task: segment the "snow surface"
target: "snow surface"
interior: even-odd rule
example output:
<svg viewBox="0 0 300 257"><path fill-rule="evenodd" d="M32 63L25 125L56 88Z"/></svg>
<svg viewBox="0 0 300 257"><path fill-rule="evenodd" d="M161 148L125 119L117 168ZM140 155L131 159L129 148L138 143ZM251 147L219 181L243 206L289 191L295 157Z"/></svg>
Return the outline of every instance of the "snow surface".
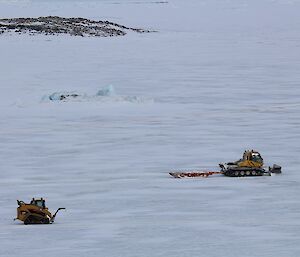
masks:
<svg viewBox="0 0 300 257"><path fill-rule="evenodd" d="M83 38L59 36L0 35L1 58L0 63L0 155L1 159L0 200L0 257L32 256L91 257L95 256L116 257L180 257L187 256L220 257L296 257L300 256L300 177L299 173L300 127L300 32L299 1L293 0L232 0L188 1L170 0L166 3L136 0L78 1L0 1L0 16L4 18L53 15L108 20L129 26L158 30L158 34L131 34L116 38ZM269 177L235 178L216 176L205 179L172 179L167 173L172 170L193 169L217 169L217 163L238 159L247 148L260 150L267 164L277 163L283 167L283 174ZM46 197L50 211L62 206L68 209L58 214L55 224L47 226L26 226L12 219L16 216L16 199L28 201L33 197ZM107 85L113 85L119 95L153 99L153 101L122 101L111 98L107 101L41 101L42 97L57 92L83 92L91 96Z"/></svg>

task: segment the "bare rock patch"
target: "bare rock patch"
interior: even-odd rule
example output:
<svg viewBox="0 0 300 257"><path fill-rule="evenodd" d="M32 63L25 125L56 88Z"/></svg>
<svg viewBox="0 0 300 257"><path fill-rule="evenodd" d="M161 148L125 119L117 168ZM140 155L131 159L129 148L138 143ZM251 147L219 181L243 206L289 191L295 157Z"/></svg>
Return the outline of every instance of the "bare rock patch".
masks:
<svg viewBox="0 0 300 257"><path fill-rule="evenodd" d="M155 31L146 30L144 29L127 27L119 24L107 21L97 21L79 17L75 18L67 18L55 16L45 16L47 17L29 18L18 18L0 19L0 34L11 33L26 34L35 35L39 34L50 35L67 34L72 36L91 37L105 37L122 36L126 35L128 31L132 31L138 33L149 33Z"/></svg>

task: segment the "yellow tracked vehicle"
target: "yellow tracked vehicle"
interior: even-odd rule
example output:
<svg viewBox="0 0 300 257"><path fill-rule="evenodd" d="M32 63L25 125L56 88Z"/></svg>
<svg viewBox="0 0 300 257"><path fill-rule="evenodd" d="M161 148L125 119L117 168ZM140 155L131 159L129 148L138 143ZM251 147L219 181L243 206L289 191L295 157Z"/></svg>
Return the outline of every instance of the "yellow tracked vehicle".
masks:
<svg viewBox="0 0 300 257"><path fill-rule="evenodd" d="M275 174L281 174L281 166L275 164L267 170L263 166L264 164L263 159L258 151L250 150L246 150L243 155L242 158L237 161L233 162L224 163L218 164L221 169L220 171L196 171L170 172L169 174L175 178L192 177L207 177L216 174L220 174L231 177L259 176Z"/></svg>
<svg viewBox="0 0 300 257"><path fill-rule="evenodd" d="M24 222L25 225L30 224L50 224L54 222L56 215L57 214L59 210L66 209L64 208L58 208L56 212L55 212L53 216L50 211L48 209L45 204L45 200L43 198L37 199L33 198L29 204L25 203L22 201L17 200L18 205L19 205L17 209L17 218L14 220L18 219Z"/></svg>
<svg viewBox="0 0 300 257"><path fill-rule="evenodd" d="M243 155L243 157L239 160L234 162L230 162L223 164L219 164L222 173L226 176L233 177L254 176L271 175L271 173L281 173L281 168L280 166L275 164L267 170L263 167L264 164L263 159L258 151L250 150L246 150Z"/></svg>

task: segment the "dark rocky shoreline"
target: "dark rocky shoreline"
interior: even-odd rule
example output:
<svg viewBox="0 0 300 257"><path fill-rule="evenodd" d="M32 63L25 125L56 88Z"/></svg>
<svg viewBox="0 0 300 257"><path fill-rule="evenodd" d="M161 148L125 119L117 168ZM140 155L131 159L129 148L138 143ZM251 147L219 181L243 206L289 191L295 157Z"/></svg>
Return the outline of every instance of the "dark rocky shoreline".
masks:
<svg viewBox="0 0 300 257"><path fill-rule="evenodd" d="M50 35L67 34L72 36L91 37L103 37L122 36L126 35L128 31L131 31L139 33L149 33L154 31L147 30L136 28L132 28L128 27L115 23L107 21L97 21L78 17L76 18L66 18L55 16L46 16L48 17L28 18L20 18L0 19L0 34L9 33L13 33L34 35L39 34Z"/></svg>

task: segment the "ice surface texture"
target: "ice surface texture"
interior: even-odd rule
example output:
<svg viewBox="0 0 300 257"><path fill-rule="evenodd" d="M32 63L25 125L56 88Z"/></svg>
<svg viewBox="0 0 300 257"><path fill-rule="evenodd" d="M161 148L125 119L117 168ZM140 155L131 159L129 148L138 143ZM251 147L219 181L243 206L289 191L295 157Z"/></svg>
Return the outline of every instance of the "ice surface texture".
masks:
<svg viewBox="0 0 300 257"><path fill-rule="evenodd" d="M31 4L0 4L0 17L36 17L48 15L58 15L62 17L86 17L97 20L113 20L121 24L157 29L159 33L129 33L125 36L104 38L60 36L51 37L10 34L0 37L0 88L0 257L254 257L300 257L300 103L300 26L300 1L288 0L169 0L169 4L133 4L137 0L77 1L36 1ZM255 148L261 152L267 164L279 163L285 172L278 176L245 178L211 177L204 179L175 180L167 173L172 170L195 169L216 169L218 163L239 158L243 150ZM16 214L16 199L30 199L34 196L46 198L51 210L62 206L68 209L60 214L55 224L47 226L25 226L12 221ZM95 96L102 85L115 85L116 96L100 96L95 99L41 102L41 96L63 91ZM138 104L112 100L119 96L146 96L158 100L150 104Z"/></svg>

